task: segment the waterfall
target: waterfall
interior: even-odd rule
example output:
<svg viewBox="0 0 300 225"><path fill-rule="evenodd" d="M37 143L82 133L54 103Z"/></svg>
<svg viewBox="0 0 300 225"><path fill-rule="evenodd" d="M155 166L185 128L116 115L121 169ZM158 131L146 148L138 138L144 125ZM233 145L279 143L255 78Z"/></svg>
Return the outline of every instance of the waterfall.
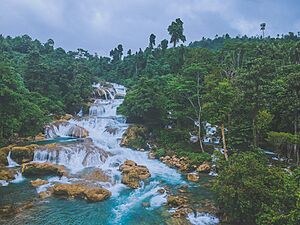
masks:
<svg viewBox="0 0 300 225"><path fill-rule="evenodd" d="M13 160L11 158L11 151L9 151L7 158L8 166L6 167L14 167L21 166Z"/></svg>

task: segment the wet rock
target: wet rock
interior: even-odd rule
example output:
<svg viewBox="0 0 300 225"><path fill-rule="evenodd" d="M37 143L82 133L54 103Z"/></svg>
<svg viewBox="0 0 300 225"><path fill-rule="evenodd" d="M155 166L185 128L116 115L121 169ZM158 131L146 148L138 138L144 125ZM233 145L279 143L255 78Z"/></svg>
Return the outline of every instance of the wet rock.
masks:
<svg viewBox="0 0 300 225"><path fill-rule="evenodd" d="M117 127L106 126L105 129L106 127L105 132L109 132L107 133L111 134L115 135L119 130L119 128Z"/></svg>
<svg viewBox="0 0 300 225"><path fill-rule="evenodd" d="M132 188L136 188L140 187L140 181L146 179L150 177L151 175L147 167L142 165L137 165L134 161L130 160L126 160L119 168L119 169L122 173L122 182Z"/></svg>
<svg viewBox="0 0 300 225"><path fill-rule="evenodd" d="M36 180L30 181L30 182L33 187L37 187L43 185L50 183L49 182L45 180L37 179Z"/></svg>
<svg viewBox="0 0 300 225"><path fill-rule="evenodd" d="M209 173L211 169L211 165L207 162L204 162L204 163L198 166L196 170L198 172L205 172Z"/></svg>
<svg viewBox="0 0 300 225"><path fill-rule="evenodd" d="M84 191L85 197L86 195L87 200L93 202L102 201L110 197L111 196L111 192L103 188L96 187L96 188L87 189Z"/></svg>
<svg viewBox="0 0 300 225"><path fill-rule="evenodd" d="M76 198L74 197L86 199L89 201L93 202L102 201L110 197L111 196L111 192L103 188L97 187L90 187L84 184L55 184L53 188L53 195L55 196L69 198Z"/></svg>
<svg viewBox="0 0 300 225"><path fill-rule="evenodd" d="M11 204L7 205L0 206L0 219L1 217L4 218L8 218L14 216L17 212L17 211L16 207Z"/></svg>
<svg viewBox="0 0 300 225"><path fill-rule="evenodd" d="M147 148L148 131L144 126L138 125L133 125L129 126L125 133L123 135L120 145L126 147L132 148L138 150Z"/></svg>
<svg viewBox="0 0 300 225"><path fill-rule="evenodd" d="M161 194L163 194L167 191L163 188L162 188L157 191Z"/></svg>
<svg viewBox="0 0 300 225"><path fill-rule="evenodd" d="M182 171L186 171L188 170L190 165L189 161L187 157L181 157L179 158L175 155L174 155L171 157L167 155L168 156L162 157L160 157L160 160L164 163L171 167L173 167L177 168Z"/></svg>
<svg viewBox="0 0 300 225"><path fill-rule="evenodd" d="M49 125L46 126L45 131L47 138L55 138L60 136L60 132L58 131L62 130L64 136L74 137L79 138L85 138L89 135L88 131L84 128L77 125L64 120L60 120L54 122Z"/></svg>
<svg viewBox="0 0 300 225"><path fill-rule="evenodd" d="M191 225L191 223L185 218L176 218L172 217L166 221L166 224L169 225Z"/></svg>
<svg viewBox="0 0 300 225"><path fill-rule="evenodd" d="M12 169L10 169L3 167L1 168L0 166L0 180L9 181L13 180L15 177L16 171Z"/></svg>
<svg viewBox="0 0 300 225"><path fill-rule="evenodd" d="M153 151L149 151L148 156L149 159L155 159L156 157L154 152Z"/></svg>
<svg viewBox="0 0 300 225"><path fill-rule="evenodd" d="M187 190L185 189L178 189L178 192L181 193L187 193Z"/></svg>
<svg viewBox="0 0 300 225"><path fill-rule="evenodd" d="M34 152L38 145L32 144L33 145L23 146L15 146L10 148L11 155L10 155L12 160L13 160L19 164L21 164L25 162L29 162L33 160Z"/></svg>
<svg viewBox="0 0 300 225"><path fill-rule="evenodd" d="M199 181L199 175L196 173L188 173L187 175L187 179L190 181L195 182Z"/></svg>
<svg viewBox="0 0 300 225"><path fill-rule="evenodd" d="M52 191L43 191L39 193L39 198L44 199L50 197L52 195Z"/></svg>
<svg viewBox="0 0 300 225"><path fill-rule="evenodd" d="M176 209L176 210L172 215L172 217L177 218L186 217L189 213L193 212L193 210L189 208L178 208L180 209Z"/></svg>
<svg viewBox="0 0 300 225"><path fill-rule="evenodd" d="M7 156L9 151L8 149L8 152L6 148L1 148L0 151L0 167L1 165L4 166L8 165Z"/></svg>
<svg viewBox="0 0 300 225"><path fill-rule="evenodd" d="M100 169L96 169L90 172L85 173L79 177L83 178L82 179L93 181L110 182L112 182L110 177L101 170Z"/></svg>
<svg viewBox="0 0 300 225"><path fill-rule="evenodd" d="M167 205L173 207L182 207L186 205L188 201L186 197L182 196L169 195L167 198Z"/></svg>
<svg viewBox="0 0 300 225"><path fill-rule="evenodd" d="M40 141L45 140L45 135L41 133L40 133L34 137L35 142L36 141Z"/></svg>
<svg viewBox="0 0 300 225"><path fill-rule="evenodd" d="M53 175L62 176L66 174L66 170L64 166L54 164L50 163L42 163L32 162L30 163L22 164L22 173L24 176L31 177L38 176Z"/></svg>
<svg viewBox="0 0 300 225"><path fill-rule="evenodd" d="M84 191L86 190L86 186L83 184L57 184L53 186L53 195L61 197L69 198L82 197L83 199L84 195Z"/></svg>

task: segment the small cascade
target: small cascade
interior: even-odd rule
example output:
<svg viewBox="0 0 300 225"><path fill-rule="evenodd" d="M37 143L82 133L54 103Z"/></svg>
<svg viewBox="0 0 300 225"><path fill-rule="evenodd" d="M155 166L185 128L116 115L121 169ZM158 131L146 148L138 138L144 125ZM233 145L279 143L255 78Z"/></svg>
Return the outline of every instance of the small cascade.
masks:
<svg viewBox="0 0 300 225"><path fill-rule="evenodd" d="M188 220L194 225L215 225L220 223L219 219L207 213L202 213L194 212L196 213L192 213L188 214Z"/></svg>
<svg viewBox="0 0 300 225"><path fill-rule="evenodd" d="M77 114L77 116L82 117L83 115L83 109L82 106L80 110Z"/></svg>
<svg viewBox="0 0 300 225"><path fill-rule="evenodd" d="M8 166L6 166L10 168L14 167L21 166L13 160L11 158L11 150L8 154L7 158Z"/></svg>
<svg viewBox="0 0 300 225"><path fill-rule="evenodd" d="M22 182L25 178L23 177L21 172L17 172L16 176L15 174L15 179L9 182L12 183L18 183Z"/></svg>
<svg viewBox="0 0 300 225"><path fill-rule="evenodd" d="M46 126L45 130L46 138L51 138L66 137L70 137L83 138L88 136L88 131L81 127L75 124L71 121L58 121Z"/></svg>

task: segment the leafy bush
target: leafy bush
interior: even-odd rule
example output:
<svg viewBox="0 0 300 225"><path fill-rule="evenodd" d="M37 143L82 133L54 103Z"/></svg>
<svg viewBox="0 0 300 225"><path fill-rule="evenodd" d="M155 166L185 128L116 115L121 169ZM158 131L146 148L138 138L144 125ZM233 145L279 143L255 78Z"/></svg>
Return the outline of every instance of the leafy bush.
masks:
<svg viewBox="0 0 300 225"><path fill-rule="evenodd" d="M296 177L279 168L270 167L262 154L255 152L247 152L240 154L235 154L230 157L228 162L223 163L219 171L219 175L216 179L214 185L214 189L219 207L231 223L244 224L259 224L263 225L270 224L274 225L285 224L287 225L298 224L293 222L300 216L295 216L293 212L296 210L296 200L297 186ZM299 185L298 190L299 193Z"/></svg>
<svg viewBox="0 0 300 225"><path fill-rule="evenodd" d="M180 157L188 157L189 161L190 161L191 165L197 165L201 164L205 161L211 161L211 155L205 152L204 153L200 152L193 152L181 151L176 154Z"/></svg>
<svg viewBox="0 0 300 225"><path fill-rule="evenodd" d="M160 148L155 151L155 156L158 158L162 157L166 155L166 151L162 148Z"/></svg>

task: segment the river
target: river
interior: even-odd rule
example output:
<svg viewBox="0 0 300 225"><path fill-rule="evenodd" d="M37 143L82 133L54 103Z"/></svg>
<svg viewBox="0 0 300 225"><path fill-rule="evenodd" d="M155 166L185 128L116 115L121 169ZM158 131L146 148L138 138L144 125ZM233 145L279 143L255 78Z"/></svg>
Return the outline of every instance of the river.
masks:
<svg viewBox="0 0 300 225"><path fill-rule="evenodd" d="M34 154L34 161L41 162L50 162L63 165L70 171L70 177L43 177L50 182L36 189L31 187L30 183L31 179L20 176L13 182L6 186L0 187L1 204L7 204L30 201L34 198L34 207L23 211L15 216L2 220L2 224L29 224L33 225L58 224L104 224L127 224L131 225L152 224L169 224L170 216L165 206L167 199L167 194L160 194L158 190L167 186L174 190L183 185L188 184L195 197L201 199L211 196L210 192L197 184L191 184L180 173L157 160L149 159L147 153L133 150L128 148L120 147L120 141L128 126L124 118L117 114L117 109L124 99L113 99L116 94L125 95L126 90L122 85L113 84L115 92L111 92L112 96L105 99L96 99L90 108L89 115L78 119L70 119L71 124L80 126L88 130L91 142L61 143L59 151L50 151L43 149L37 149ZM101 186L111 191L112 195L109 199L102 202L91 203L78 199L68 200L64 199L48 198L44 200L38 199L37 194L55 183L71 183L86 180L85 176L95 170L99 170L109 177L109 182L97 181L97 185ZM152 177L142 182L142 187L135 189L131 189L121 183L121 174L118 168L127 159L132 160L141 165L146 165ZM218 224L218 219L206 214L193 214L188 215L187 219L191 224L206 225ZM56 130L56 136L65 137L65 126ZM102 159L102 150L109 154L107 158ZM142 202L148 202L148 207L142 206ZM14 162L10 162L11 166L19 167ZM111 129L115 132L107 132Z"/></svg>

